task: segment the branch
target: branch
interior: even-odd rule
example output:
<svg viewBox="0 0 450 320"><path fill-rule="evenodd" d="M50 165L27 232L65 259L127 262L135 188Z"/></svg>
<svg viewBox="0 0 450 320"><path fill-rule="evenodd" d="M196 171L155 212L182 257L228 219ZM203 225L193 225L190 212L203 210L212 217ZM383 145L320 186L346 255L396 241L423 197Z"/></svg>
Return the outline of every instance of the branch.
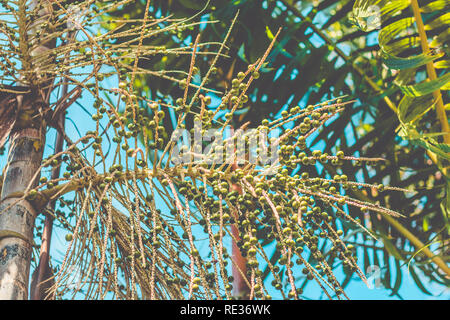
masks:
<svg viewBox="0 0 450 320"><path fill-rule="evenodd" d="M440 120L442 131L444 133L444 141L446 144L450 144L450 129L441 93L439 89L433 92L433 97L437 100L436 105L436 111L439 122ZM423 53L427 53L430 51L422 17L421 17L419 5L417 0L411 0L411 4L415 19L418 30L421 45ZM437 75L432 61L428 63L427 62L426 67L428 76L431 81L437 79Z"/></svg>

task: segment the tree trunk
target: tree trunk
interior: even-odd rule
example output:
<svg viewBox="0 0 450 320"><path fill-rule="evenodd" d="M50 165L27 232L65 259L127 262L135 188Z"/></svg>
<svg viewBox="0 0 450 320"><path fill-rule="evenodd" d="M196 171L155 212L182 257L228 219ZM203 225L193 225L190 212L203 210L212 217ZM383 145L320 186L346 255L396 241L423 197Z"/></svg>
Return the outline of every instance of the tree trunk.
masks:
<svg viewBox="0 0 450 320"><path fill-rule="evenodd" d="M247 272L247 259L242 256L240 249L235 241L233 241L232 246L232 252L233 258L236 264L232 268L232 272L234 280L233 283L233 295L237 298L241 300L248 300L250 297L250 289L246 282L242 272L245 276ZM234 236L238 242L240 239L239 235L239 231L236 225L231 226L233 236Z"/></svg>
<svg viewBox="0 0 450 320"><path fill-rule="evenodd" d="M28 287L34 224L37 213L27 200L20 200L30 183L32 188L38 183L39 173L33 182L33 178L40 167L45 139L44 131L39 128L26 128L15 131L11 136L11 145L0 200L0 299L7 300L22 300L28 298Z"/></svg>
<svg viewBox="0 0 450 320"><path fill-rule="evenodd" d="M54 284L53 273L50 267L50 246L53 227L53 217L49 214L47 214L41 239L41 246L40 250L39 263L32 276L30 291L30 300L40 300L51 299L48 296L48 289ZM65 115L63 111L59 116L58 123L59 123L58 130L59 130L56 136L55 143L55 154L59 153L63 150L64 138L62 133L64 130ZM51 179L53 180L59 178L61 166L57 166L52 169ZM48 209L53 212L56 204L56 200L48 204ZM63 90L63 95L67 94L67 86L65 86Z"/></svg>
<svg viewBox="0 0 450 320"><path fill-rule="evenodd" d="M34 11L37 15L31 25L19 24L20 41L24 44L22 57L32 62L28 66L30 72L27 86L30 86L31 94L17 95L16 102L6 106L6 108L16 108L17 115L15 123L10 135L10 148L0 198L0 300L23 300L28 299L28 288L35 219L38 213L24 197L25 193L37 185L40 175L39 171L42 159L45 142L46 125L43 116L48 102L49 92L52 88L53 76L45 73L45 70L49 70L50 66L42 63L38 65L33 65L33 57L44 53L55 46L56 40L50 37L45 43L40 43L36 45L29 41L36 32L41 30L42 25L48 22L52 13L52 2L45 0L35 0L30 3L19 2L19 14L20 18Z"/></svg>
<svg viewBox="0 0 450 320"><path fill-rule="evenodd" d="M237 226L238 222L238 212L234 212L234 218L236 219L236 223L231 226L232 234L237 239L232 241L232 255L235 262L232 267L232 274L234 279L233 284L233 295L237 298L241 300L248 300L250 297L250 289L246 281L247 265L247 259L241 255L241 251L237 244L237 242L241 240L239 234L239 230ZM242 194L242 190L240 186L236 184L232 184L232 190L236 191L240 194ZM232 167L234 171L239 167L235 162Z"/></svg>

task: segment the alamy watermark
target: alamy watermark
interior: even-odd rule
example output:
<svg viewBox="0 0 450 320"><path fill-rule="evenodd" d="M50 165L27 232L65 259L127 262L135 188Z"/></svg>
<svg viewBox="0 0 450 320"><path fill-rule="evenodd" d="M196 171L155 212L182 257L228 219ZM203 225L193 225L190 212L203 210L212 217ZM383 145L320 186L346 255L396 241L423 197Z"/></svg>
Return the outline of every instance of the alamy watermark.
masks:
<svg viewBox="0 0 450 320"><path fill-rule="evenodd" d="M272 174L275 166L278 162L278 151L280 148L280 141L279 130L271 130L259 128L241 129L235 129L229 126L218 129L203 129L202 125L200 121L195 121L193 129L191 130L177 128L172 134L171 141L174 145L170 160L175 164L217 164L217 165L234 163L238 165L251 164L265 168L264 174Z"/></svg>
<svg viewBox="0 0 450 320"><path fill-rule="evenodd" d="M379 5L371 5L361 8L356 8L350 15L350 19L362 29L363 31L368 32L377 29L381 29L382 21L381 16L382 18L382 13Z"/></svg>
<svg viewBox="0 0 450 320"><path fill-rule="evenodd" d="M369 289L378 289L383 288L382 281L382 273L380 267L376 265L371 265L367 267L366 274Z"/></svg>

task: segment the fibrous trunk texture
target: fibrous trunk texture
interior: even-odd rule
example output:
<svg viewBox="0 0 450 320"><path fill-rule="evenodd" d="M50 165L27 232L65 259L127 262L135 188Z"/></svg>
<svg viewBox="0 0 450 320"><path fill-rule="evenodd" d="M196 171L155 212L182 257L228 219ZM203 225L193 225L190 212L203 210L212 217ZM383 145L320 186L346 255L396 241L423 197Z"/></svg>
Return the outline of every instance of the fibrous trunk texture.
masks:
<svg viewBox="0 0 450 320"><path fill-rule="evenodd" d="M22 65L28 75L26 86L30 87L31 94L16 95L16 104L12 103L4 108L15 108L16 114L16 120L9 137L10 145L7 165L4 171L4 179L0 197L0 299L7 300L23 300L28 299L28 289L35 219L38 214L26 198L28 192L37 185L40 175L40 170L45 142L46 125L43 117L44 109L48 104L48 99L52 86L53 79L50 74L46 74L44 70L51 70L50 62L35 62L32 58L55 47L56 42L54 38L50 37L43 43L32 43L28 41L48 22L52 12L52 2L47 0L35 0L28 2L19 0L18 7L18 13L21 18L18 24L20 36L20 46L22 53L22 58L33 62ZM30 24L25 23L25 17L31 13L35 14Z"/></svg>
<svg viewBox="0 0 450 320"><path fill-rule="evenodd" d="M37 214L29 202L22 197L26 191L36 185L39 178L39 170L42 158L44 142L44 136L40 129L31 128L16 130L11 136L11 145L0 200L0 299L7 300L22 300L28 298L28 287L32 246L33 242L33 232L36 214Z"/></svg>

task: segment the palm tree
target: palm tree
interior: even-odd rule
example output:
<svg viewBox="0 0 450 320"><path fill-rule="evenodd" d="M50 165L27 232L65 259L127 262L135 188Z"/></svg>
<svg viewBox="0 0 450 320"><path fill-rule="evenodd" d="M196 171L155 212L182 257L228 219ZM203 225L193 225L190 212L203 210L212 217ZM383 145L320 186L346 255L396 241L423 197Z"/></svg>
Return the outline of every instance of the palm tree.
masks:
<svg viewBox="0 0 450 320"><path fill-rule="evenodd" d="M306 282L315 280L329 298L345 299L344 285L333 272L336 266L343 266L349 275L355 273L365 282L365 274L358 264L355 249L345 237L351 229L361 228L369 238L382 235L387 244L391 239L377 226L375 234L366 228L366 222L353 216L382 216L389 220L401 216L398 209L375 203L369 193L392 199L408 190L370 180L354 179L356 167L361 165L367 179L370 164L385 162L379 157L357 157L344 146L340 151L334 137L328 141L326 151L313 146L318 130L339 114L348 122L347 110L354 101L341 97L325 99L317 95L318 104L290 104L279 116L271 114L267 103L260 118L252 119L250 132L244 119L256 97L267 91L271 100L277 96L273 88L257 84L270 70L270 61L286 54L280 46L283 32L266 31L269 41L245 63L235 58L239 53L226 50L237 21L235 16L220 41L193 34L191 43L170 40L175 35L198 31L198 17L163 17L149 13L157 8L146 1L140 16L122 16L119 8L127 8L133 1L80 2L42 2L30 7L26 0L17 0L2 4L6 11L0 29L5 36L0 55L2 74L1 142L10 148L1 186L0 243L0 297L7 299L27 299L29 271L41 236L39 262L33 278L32 295L33 299L70 297L132 299L233 298L236 276L249 298L269 299L276 292L276 297L300 298ZM266 165L251 160L252 151L236 166L237 160L226 162L218 157L225 148L218 138L206 148L180 144L173 136L180 130L187 136L211 129L220 137L231 124L237 129L224 141L252 145L253 137L279 133L264 142L280 150L272 153L276 160ZM75 138L66 134L63 113L75 109L93 113L87 122L92 129ZM59 262L49 256L50 236L53 223L65 233L66 249ZM152 91L147 96L138 90L150 78L155 80L154 88L170 88L174 93ZM54 149L49 152L45 142L50 130L58 132ZM147 59L163 62L180 60L180 64L150 68ZM40 212L47 217L42 235L39 226L35 228L35 218ZM232 242L244 260L229 254L227 244ZM80 95L90 96L91 106L84 106ZM308 90L306 86L294 94L303 96ZM224 81L217 81L220 75L227 75ZM318 163L324 168L320 172L315 169ZM268 147L260 143L259 152ZM196 131L196 123L203 129Z"/></svg>
<svg viewBox="0 0 450 320"><path fill-rule="evenodd" d="M16 15L21 19L18 24L18 31L19 36L17 49L20 50L24 70L35 70L19 80L26 91L19 92L15 86L10 87L7 96L2 101L2 109L9 113L9 117L2 118L3 123L9 126L7 132L2 132L3 138L9 135L10 147L1 193L0 238L0 250L2 254L2 262L0 266L0 299L28 299L28 284L35 219L38 213L23 195L38 184L40 170L45 142L45 133L46 129L44 115L48 109L49 87L53 83L51 74L42 73L50 66L51 60L43 61L37 66L31 57L47 52L55 46L55 39L50 38L40 42L35 36L45 30L43 24L52 20L53 9L48 1L36 2L31 2L31 8L27 9L27 1L19 1ZM34 12L34 21L30 20L27 11Z"/></svg>

